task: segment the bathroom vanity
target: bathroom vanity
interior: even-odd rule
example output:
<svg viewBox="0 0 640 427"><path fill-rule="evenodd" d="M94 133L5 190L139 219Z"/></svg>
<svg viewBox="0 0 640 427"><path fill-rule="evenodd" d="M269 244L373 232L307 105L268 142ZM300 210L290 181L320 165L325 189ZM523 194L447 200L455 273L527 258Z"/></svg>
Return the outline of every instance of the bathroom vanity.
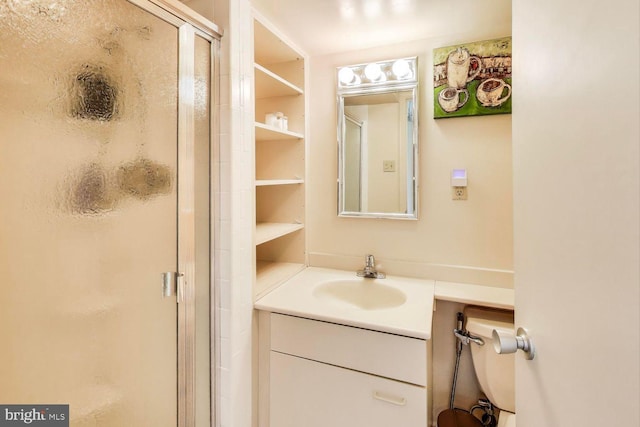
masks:
<svg viewBox="0 0 640 427"><path fill-rule="evenodd" d="M348 427L359 425L387 427L391 425L412 425L427 426L428 384L427 364L428 342L424 340L296 317L270 313L265 318L268 330L269 388L269 425L281 427L323 427L327 426Z"/></svg>
<svg viewBox="0 0 640 427"><path fill-rule="evenodd" d="M260 337L259 358L260 425L275 427L334 427L408 425L427 426L430 416L430 343L434 288L434 281L392 277L381 279L356 278L354 273L330 269L308 268L258 301ZM390 305L382 301L395 301Z"/></svg>
<svg viewBox="0 0 640 427"><path fill-rule="evenodd" d="M259 318L259 426L264 427L304 427L403 426L431 426L433 393L431 372L432 358L432 321L436 300L457 302L498 308L513 309L513 290L493 287L390 276L384 279L357 278L355 272L308 267L255 302Z"/></svg>

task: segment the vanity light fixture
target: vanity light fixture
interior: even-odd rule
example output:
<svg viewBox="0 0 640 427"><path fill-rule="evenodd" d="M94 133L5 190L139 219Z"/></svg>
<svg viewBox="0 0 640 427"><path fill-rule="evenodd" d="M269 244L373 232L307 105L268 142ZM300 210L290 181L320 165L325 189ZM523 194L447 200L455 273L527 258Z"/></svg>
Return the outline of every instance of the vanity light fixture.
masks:
<svg viewBox="0 0 640 427"><path fill-rule="evenodd" d="M411 70L408 62L404 59L399 59L394 62L392 66L392 71L395 76L399 79L403 79L407 78L411 76Z"/></svg>
<svg viewBox="0 0 640 427"><path fill-rule="evenodd" d="M357 77L352 68L348 67L344 67L339 70L338 76L339 80L342 84L349 85L356 83Z"/></svg>
<svg viewBox="0 0 640 427"><path fill-rule="evenodd" d="M344 89L348 89L362 87L375 87L379 85L393 85L410 83L417 81L416 71L417 69L417 57L411 57L407 58L380 61L341 67L338 70L338 87Z"/></svg>
<svg viewBox="0 0 640 427"><path fill-rule="evenodd" d="M369 63L364 69L364 73L368 80L372 82L376 82L381 80L385 80L380 65L376 63Z"/></svg>

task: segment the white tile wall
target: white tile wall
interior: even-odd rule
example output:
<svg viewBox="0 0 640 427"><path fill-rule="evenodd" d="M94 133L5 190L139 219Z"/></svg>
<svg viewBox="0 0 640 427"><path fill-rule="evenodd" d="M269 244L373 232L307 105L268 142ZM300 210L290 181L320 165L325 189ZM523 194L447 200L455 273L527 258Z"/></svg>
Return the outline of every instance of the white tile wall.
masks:
<svg viewBox="0 0 640 427"><path fill-rule="evenodd" d="M249 427L251 423L252 393L252 338L251 334L252 308L254 203L253 192L253 111L251 103L251 80L253 70L251 20L251 8L248 0L221 0L215 2L216 12L215 21L224 31L221 45L220 68L220 115L218 164L219 170L219 184L216 193L217 209L215 223L215 266L214 281L217 292L217 319L219 330L219 357L217 369L217 427Z"/></svg>

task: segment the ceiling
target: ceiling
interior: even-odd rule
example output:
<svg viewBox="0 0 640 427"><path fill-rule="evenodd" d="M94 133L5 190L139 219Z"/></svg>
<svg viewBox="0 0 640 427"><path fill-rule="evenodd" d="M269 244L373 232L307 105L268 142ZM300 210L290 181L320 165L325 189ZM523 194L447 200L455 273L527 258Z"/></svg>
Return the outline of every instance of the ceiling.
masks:
<svg viewBox="0 0 640 427"><path fill-rule="evenodd" d="M463 34L471 28L490 28L494 26L504 27L505 22L511 22L511 0L251 0L253 6L309 55L321 55L363 49L406 41L417 40L448 35Z"/></svg>

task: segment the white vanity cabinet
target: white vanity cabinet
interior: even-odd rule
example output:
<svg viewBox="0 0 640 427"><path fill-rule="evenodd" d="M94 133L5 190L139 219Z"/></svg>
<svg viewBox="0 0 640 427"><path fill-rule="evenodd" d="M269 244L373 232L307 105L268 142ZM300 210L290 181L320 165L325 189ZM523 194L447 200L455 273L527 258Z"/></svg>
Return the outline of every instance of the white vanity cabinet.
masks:
<svg viewBox="0 0 640 427"><path fill-rule="evenodd" d="M429 413L429 374L428 369L429 341L425 340L274 313L260 312L261 343L260 427L351 427L428 426Z"/></svg>

